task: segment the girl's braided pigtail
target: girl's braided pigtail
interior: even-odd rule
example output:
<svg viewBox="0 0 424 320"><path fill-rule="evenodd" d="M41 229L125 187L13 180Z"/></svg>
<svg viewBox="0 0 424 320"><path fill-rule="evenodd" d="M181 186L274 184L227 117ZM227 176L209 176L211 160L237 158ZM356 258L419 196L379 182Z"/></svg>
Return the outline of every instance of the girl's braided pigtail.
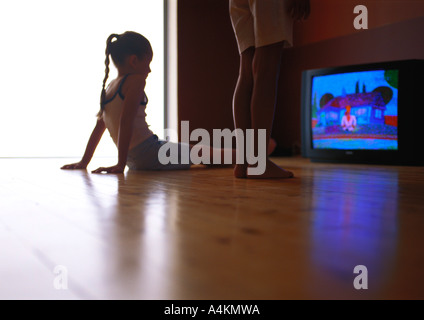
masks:
<svg viewBox="0 0 424 320"><path fill-rule="evenodd" d="M106 44L106 48L105 53L106 57L105 62L105 76L103 80L100 101L100 109L97 115L98 118L101 118L104 108L104 103L106 95L106 84L109 74L110 68L109 70L110 58L110 53L112 41L115 38L119 38L119 34L111 34L107 39Z"/></svg>

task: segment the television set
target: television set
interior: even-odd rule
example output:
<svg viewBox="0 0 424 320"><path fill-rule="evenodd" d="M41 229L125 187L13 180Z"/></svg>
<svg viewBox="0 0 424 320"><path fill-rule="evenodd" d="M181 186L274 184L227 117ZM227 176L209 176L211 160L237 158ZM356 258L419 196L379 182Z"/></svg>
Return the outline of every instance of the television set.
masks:
<svg viewBox="0 0 424 320"><path fill-rule="evenodd" d="M424 145L424 60L403 60L395 61L344 66L306 70L302 71L302 101L301 109L302 155L314 162L337 162L405 165L424 165L423 149Z"/></svg>

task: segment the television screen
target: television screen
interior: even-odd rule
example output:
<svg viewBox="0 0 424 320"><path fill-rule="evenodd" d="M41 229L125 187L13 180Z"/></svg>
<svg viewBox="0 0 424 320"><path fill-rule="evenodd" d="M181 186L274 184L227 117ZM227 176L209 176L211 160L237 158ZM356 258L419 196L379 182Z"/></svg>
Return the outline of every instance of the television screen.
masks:
<svg viewBox="0 0 424 320"><path fill-rule="evenodd" d="M398 150L398 91L399 69L386 69L378 70L351 72L322 75L317 75L312 77L310 106L311 110L312 149L368 150Z"/></svg>

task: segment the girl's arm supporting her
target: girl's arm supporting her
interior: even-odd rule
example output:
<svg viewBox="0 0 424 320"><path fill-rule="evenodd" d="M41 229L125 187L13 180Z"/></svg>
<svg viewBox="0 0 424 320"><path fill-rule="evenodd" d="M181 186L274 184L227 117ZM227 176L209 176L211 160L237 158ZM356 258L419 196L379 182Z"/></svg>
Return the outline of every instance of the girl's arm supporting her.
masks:
<svg viewBox="0 0 424 320"><path fill-rule="evenodd" d="M109 173L122 173L125 169L133 128L133 124L140 104L144 98L145 78L138 75L133 75L127 79L128 85L123 92L125 97L124 101L123 110L121 115L118 140L118 162L115 166L107 167L101 167L91 172L100 173L104 172Z"/></svg>
<svg viewBox="0 0 424 320"><path fill-rule="evenodd" d="M91 160L95 150L101 139L104 132L106 128L104 121L102 119L98 119L95 128L94 128L87 144L85 152L80 162L66 165L60 168L63 169L86 169L88 164Z"/></svg>

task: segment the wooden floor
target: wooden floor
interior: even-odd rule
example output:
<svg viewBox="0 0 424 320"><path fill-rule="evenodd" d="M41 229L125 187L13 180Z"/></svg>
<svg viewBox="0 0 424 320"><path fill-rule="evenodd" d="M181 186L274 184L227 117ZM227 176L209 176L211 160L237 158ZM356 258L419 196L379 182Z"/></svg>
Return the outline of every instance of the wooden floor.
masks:
<svg viewBox="0 0 424 320"><path fill-rule="evenodd" d="M243 299L424 299L424 168L381 166L319 164L300 158L279 158L277 162L295 173L295 179L277 181L243 180L234 179L230 168L209 169L203 168L172 172L127 172L123 175L93 175L86 171L62 171L60 166L73 160L63 159L0 159L0 299L9 299ZM97 159L88 169L114 164L112 159ZM357 276L369 289L355 290L354 281ZM353 273L357 265L365 266L368 272Z"/></svg>

